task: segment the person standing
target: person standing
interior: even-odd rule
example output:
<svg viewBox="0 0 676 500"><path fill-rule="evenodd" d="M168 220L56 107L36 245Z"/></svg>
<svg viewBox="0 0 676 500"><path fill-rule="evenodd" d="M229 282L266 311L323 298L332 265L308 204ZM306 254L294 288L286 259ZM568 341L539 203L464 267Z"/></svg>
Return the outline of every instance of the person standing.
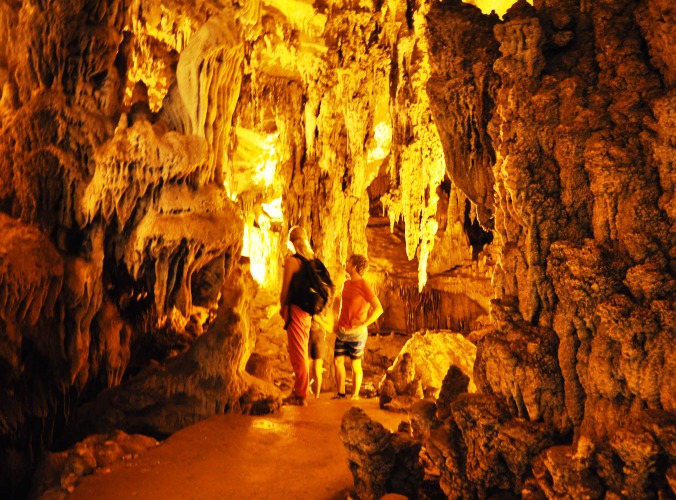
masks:
<svg viewBox="0 0 676 500"><path fill-rule="evenodd" d="M295 226L290 230L289 240L294 250L294 254L287 257L284 264L283 282L280 294L280 314L284 320L287 333L289 355L291 364L295 375L295 380L292 394L284 399L284 403L294 405L305 406L308 393L309 378L308 361L308 352L309 336L312 320L312 316L296 305L292 304L293 297L294 279L299 279L302 262L301 257L310 260L314 259L314 253L309 243L306 231L301 227Z"/></svg>
<svg viewBox="0 0 676 500"><path fill-rule="evenodd" d="M337 324L336 338L334 350L334 364L336 376L337 392L333 399L346 399L345 385L346 381L345 358L350 357L353 379L353 390L351 399L358 400L363 376L361 361L368 336L368 326L377 320L383 312L382 305L363 276L368 267L368 259L362 255L352 254L346 262L346 271L350 279L345 281L341 295L341 305L339 318Z"/></svg>

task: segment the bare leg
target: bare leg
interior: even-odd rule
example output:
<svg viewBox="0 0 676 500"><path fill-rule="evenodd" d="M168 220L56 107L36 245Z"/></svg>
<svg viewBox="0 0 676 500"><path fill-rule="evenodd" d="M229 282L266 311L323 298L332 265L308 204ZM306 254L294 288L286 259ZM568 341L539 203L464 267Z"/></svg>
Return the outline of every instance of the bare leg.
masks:
<svg viewBox="0 0 676 500"><path fill-rule="evenodd" d="M340 394L345 394L345 386L346 374L344 362L344 356L336 356L334 360L335 373L337 386L337 392Z"/></svg>
<svg viewBox="0 0 676 500"><path fill-rule="evenodd" d="M310 373L312 377L312 390L316 398L318 398L319 394L322 390L322 384L323 368L324 360L320 359L314 359L310 361L311 369Z"/></svg>
<svg viewBox="0 0 676 500"><path fill-rule="evenodd" d="M314 372L315 368L314 367L314 360L310 359L308 361L309 387L308 388L308 395L314 395L314 387L315 383Z"/></svg>
<svg viewBox="0 0 676 500"><path fill-rule="evenodd" d="M322 386L323 372L323 359L317 359L312 361L312 373L314 380L315 384L314 393L316 398L319 398Z"/></svg>
<svg viewBox="0 0 676 500"><path fill-rule="evenodd" d="M355 400L359 400L359 394L362 381L363 377L363 372L361 362L361 358L351 360L352 369L353 375L353 393L351 399Z"/></svg>

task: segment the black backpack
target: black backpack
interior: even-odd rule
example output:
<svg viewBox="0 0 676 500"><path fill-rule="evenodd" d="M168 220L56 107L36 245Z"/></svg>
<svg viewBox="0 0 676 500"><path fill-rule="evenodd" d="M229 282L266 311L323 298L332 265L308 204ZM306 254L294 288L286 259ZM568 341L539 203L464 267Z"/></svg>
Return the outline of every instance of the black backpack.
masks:
<svg viewBox="0 0 676 500"><path fill-rule="evenodd" d="M322 262L317 258L309 261L299 254L295 254L301 261L301 267L292 277L289 287L289 303L297 306L306 312L312 315L319 314L325 307L334 291L334 286L328 271Z"/></svg>

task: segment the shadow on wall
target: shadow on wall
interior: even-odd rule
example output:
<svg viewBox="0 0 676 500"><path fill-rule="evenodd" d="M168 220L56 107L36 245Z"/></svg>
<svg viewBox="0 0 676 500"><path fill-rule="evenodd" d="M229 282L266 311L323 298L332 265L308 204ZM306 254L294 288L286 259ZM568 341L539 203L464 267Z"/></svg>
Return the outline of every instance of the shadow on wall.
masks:
<svg viewBox="0 0 676 500"><path fill-rule="evenodd" d="M472 247L472 260L476 261L479 257L479 255L486 245L492 244L493 239L493 235L492 231L487 231L482 227L477 218L471 216L471 204L469 200L466 200L465 207L463 227L466 234ZM492 227L493 223L492 219L486 222Z"/></svg>

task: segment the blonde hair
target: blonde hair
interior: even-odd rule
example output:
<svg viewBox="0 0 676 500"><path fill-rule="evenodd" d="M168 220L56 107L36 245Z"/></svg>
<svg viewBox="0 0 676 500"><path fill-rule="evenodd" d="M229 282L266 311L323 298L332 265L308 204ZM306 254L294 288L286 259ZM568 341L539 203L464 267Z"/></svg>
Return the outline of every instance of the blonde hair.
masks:
<svg viewBox="0 0 676 500"><path fill-rule="evenodd" d="M293 245L296 252L305 258L309 260L314 259L314 253L310 245L306 231L302 227L298 226L295 226L291 228L289 235L289 240Z"/></svg>
<svg viewBox="0 0 676 500"><path fill-rule="evenodd" d="M357 272L361 276L368 269L369 265L368 259L364 256L359 254L352 254L348 259L354 266Z"/></svg>

